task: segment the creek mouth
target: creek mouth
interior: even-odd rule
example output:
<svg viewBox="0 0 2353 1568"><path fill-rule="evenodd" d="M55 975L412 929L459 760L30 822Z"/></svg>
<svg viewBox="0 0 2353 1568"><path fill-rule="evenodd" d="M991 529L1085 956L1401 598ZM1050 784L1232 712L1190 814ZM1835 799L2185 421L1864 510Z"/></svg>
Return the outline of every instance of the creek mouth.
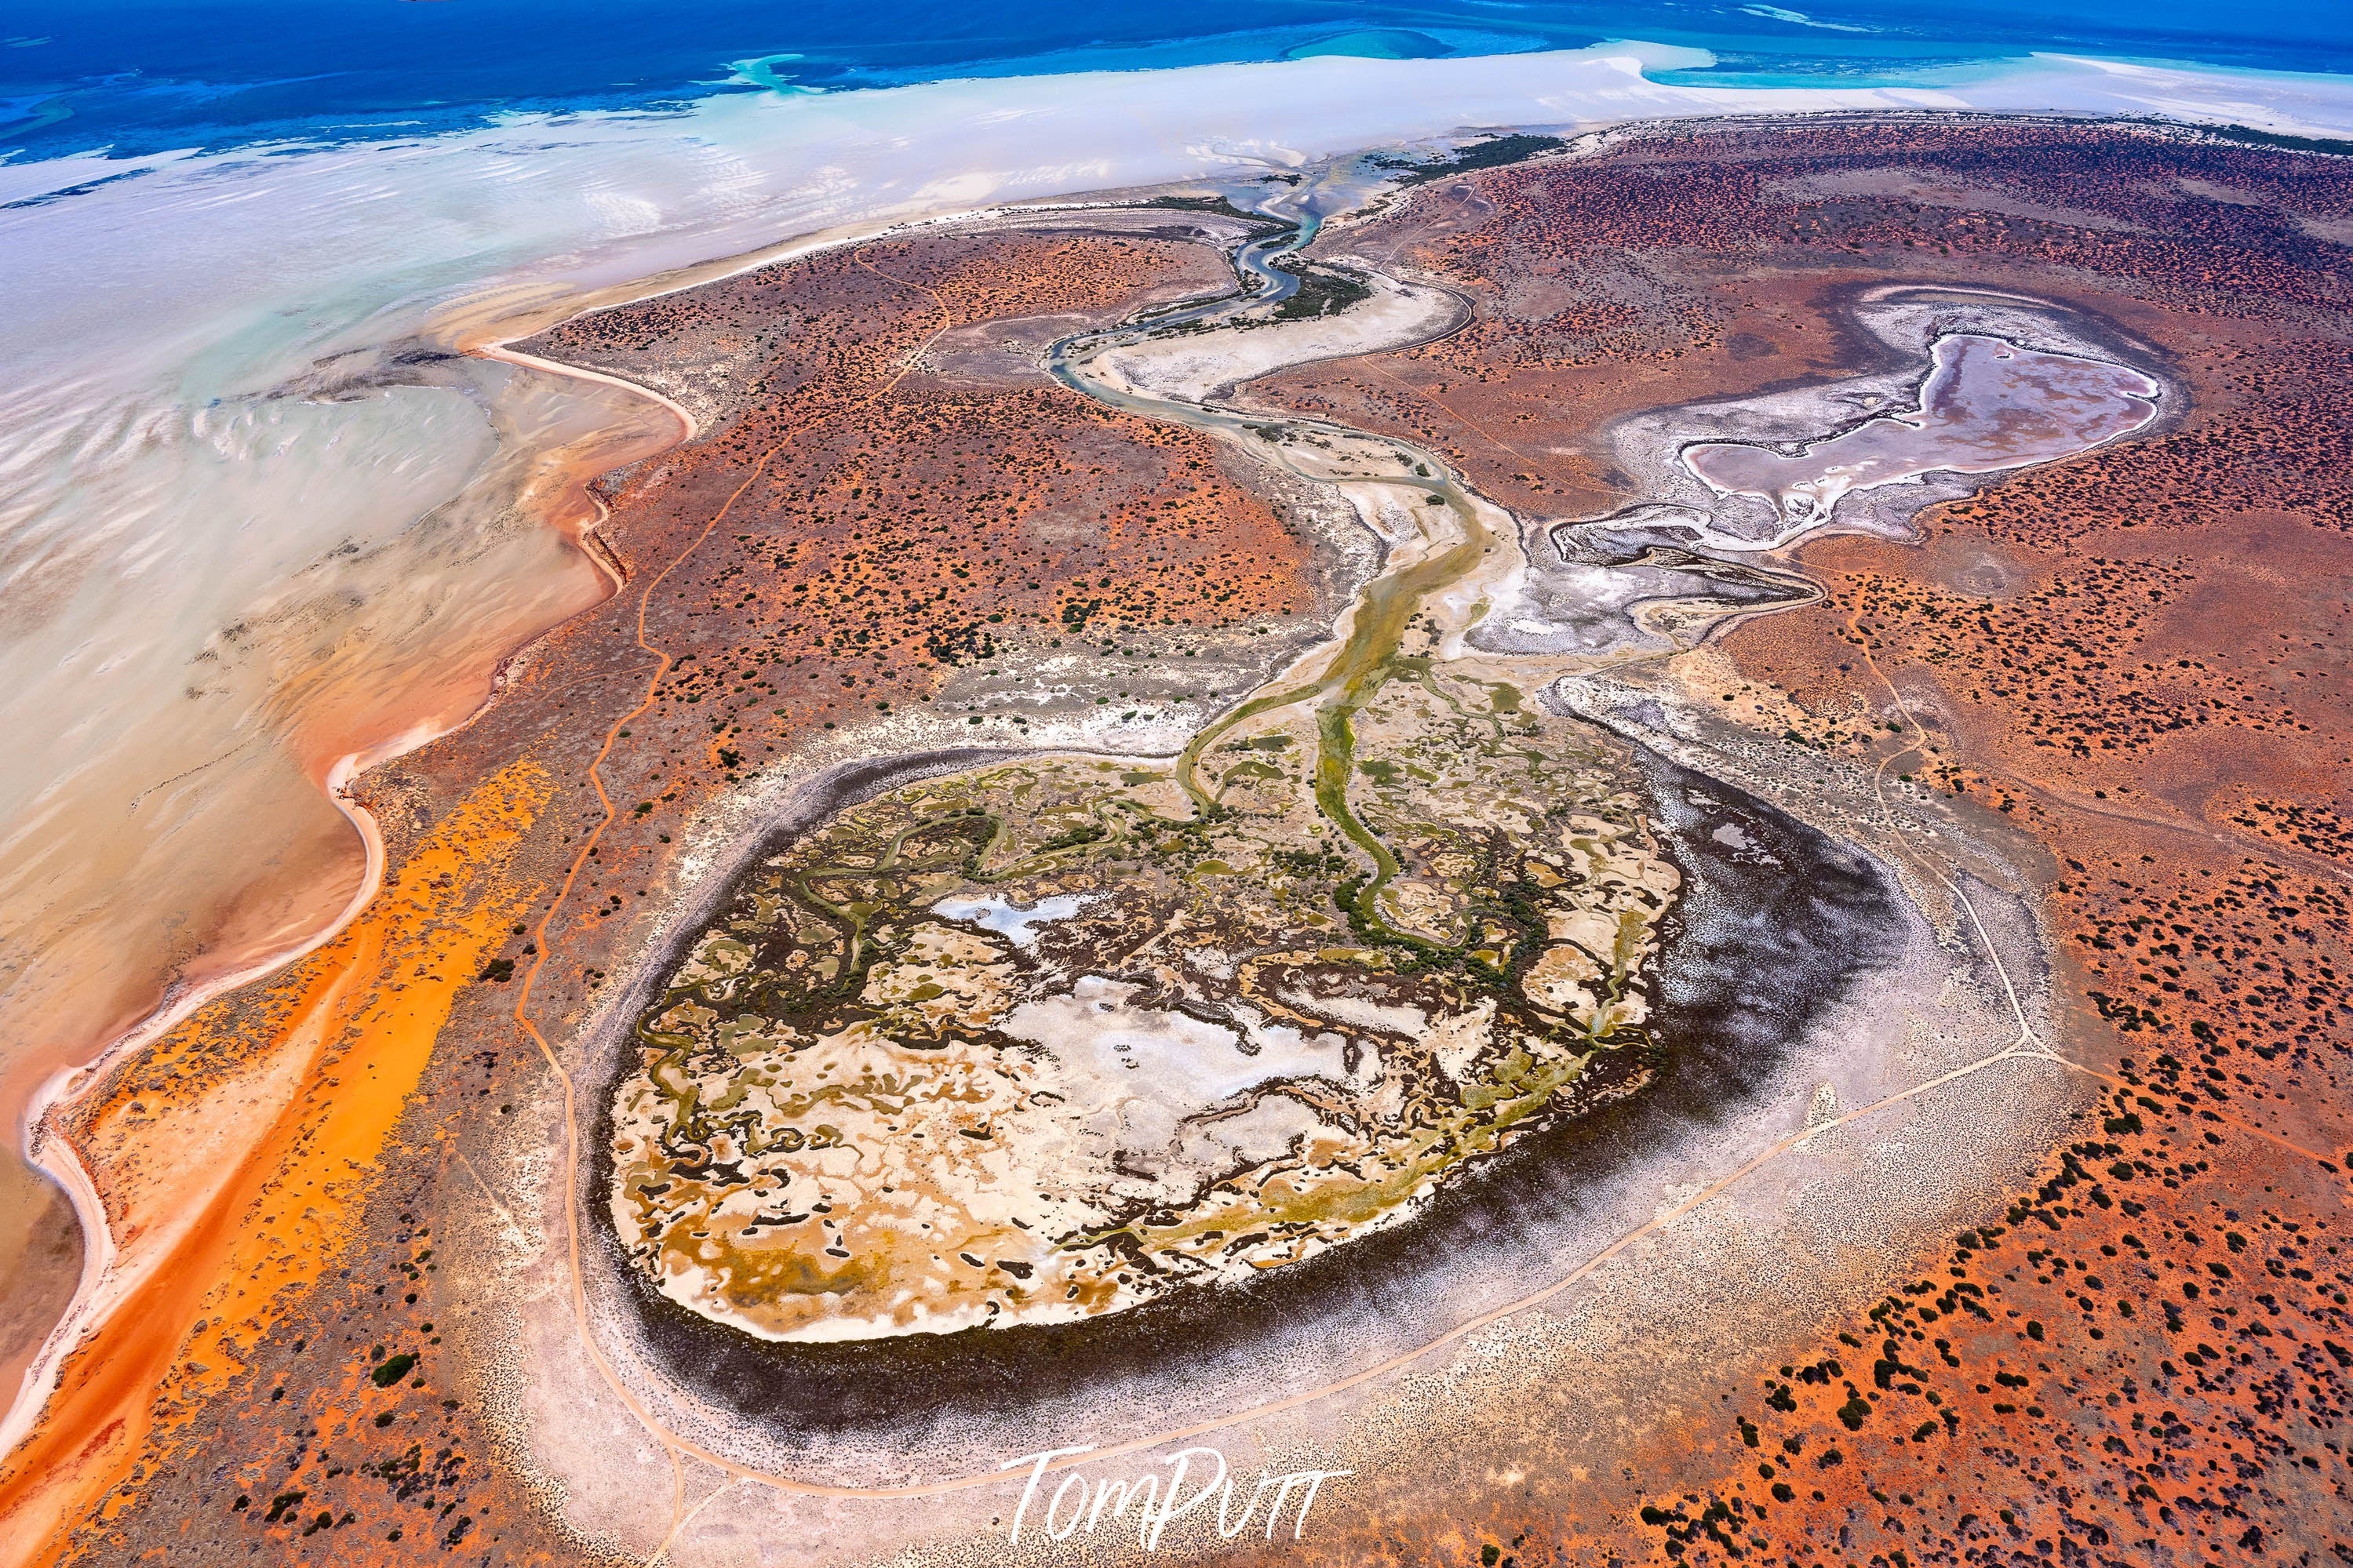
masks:
<svg viewBox="0 0 2353 1568"><path fill-rule="evenodd" d="M1071 1432L1114 1441L1105 1426L1239 1412L1270 1394L1335 1381L1557 1277L1591 1255L1597 1227L1632 1200L1629 1175L1761 1106L1804 1050L1814 1027L1901 953L1907 915L1891 879L1874 861L1739 789L1638 751L1637 764L1662 846L1685 878L1684 894L1662 924L1654 1080L1639 1094L1578 1115L1571 1109L1459 1173L1397 1226L1239 1283L1194 1286L1119 1313L1078 1321L830 1343L762 1341L672 1302L627 1257L604 1196L614 1176L610 1092L625 1065L618 1050L594 1088L601 1110L592 1153L577 1174L595 1246L583 1253L592 1299L617 1316L645 1372L786 1456L840 1460L831 1446L913 1455L981 1421L1017 1427L1034 1449ZM827 792L827 808L973 760L964 752L863 767ZM800 824L766 837L752 867L822 814L799 812ZM1154 1390L1151 1401L1115 1397L1140 1385Z"/></svg>

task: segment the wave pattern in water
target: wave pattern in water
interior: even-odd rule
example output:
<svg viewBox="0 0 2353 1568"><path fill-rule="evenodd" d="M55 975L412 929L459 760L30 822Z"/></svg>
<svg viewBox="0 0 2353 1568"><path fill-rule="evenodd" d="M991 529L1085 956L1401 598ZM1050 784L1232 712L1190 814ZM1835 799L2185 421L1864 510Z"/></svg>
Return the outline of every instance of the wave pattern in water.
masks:
<svg viewBox="0 0 2353 1568"><path fill-rule="evenodd" d="M333 5L269 0L194 9L140 0L35 0L14 8L0 56L0 148L39 156L105 146L121 155L283 141L375 140L480 125L491 114L669 107L711 94L865 88L974 77L1039 76L1338 56L1421 59L1577 47L1636 37L1704 48L1717 58L1687 81L1780 86L1917 84L1921 70L2048 49L2274 70L2353 69L2353 11L2318 0L2253 7L2076 0L2013 10L1984 5L1928 10L1880 0L1834 0L1824 5L1730 5L1693 10L1646 4L1540 0L1503 8L1472 0L1327 6L1306 0L1206 0L1176 17L1162 6L1071 7L1033 0L981 8L919 0L880 5L778 9L754 0L695 0L658 7L601 0L572 6L555 27L537 0L468 0L467 5Z"/></svg>

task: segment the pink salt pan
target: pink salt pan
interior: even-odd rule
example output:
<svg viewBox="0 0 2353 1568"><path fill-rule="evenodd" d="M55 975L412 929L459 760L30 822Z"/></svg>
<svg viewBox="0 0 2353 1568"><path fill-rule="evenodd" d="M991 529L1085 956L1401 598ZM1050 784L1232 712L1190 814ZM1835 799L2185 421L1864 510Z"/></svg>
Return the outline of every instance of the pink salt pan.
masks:
<svg viewBox="0 0 2353 1568"><path fill-rule="evenodd" d="M2029 350L1987 335L1954 334L1938 339L1931 348L1932 369L1922 385L1918 411L1879 416L1787 457L1764 447L1736 443L1704 443L1686 447L1683 458L1692 472L1720 493L1753 495L1772 501L1788 524L1819 524L1847 493L1937 471L1984 473L2069 457L2135 430L2154 418L2160 384L2134 370L2099 361Z"/></svg>

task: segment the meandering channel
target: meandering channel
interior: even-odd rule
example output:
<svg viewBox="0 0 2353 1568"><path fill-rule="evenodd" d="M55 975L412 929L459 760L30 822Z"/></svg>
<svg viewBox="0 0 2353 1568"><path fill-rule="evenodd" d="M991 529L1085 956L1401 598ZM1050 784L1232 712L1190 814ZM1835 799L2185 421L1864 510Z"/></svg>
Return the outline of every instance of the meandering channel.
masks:
<svg viewBox="0 0 2353 1568"><path fill-rule="evenodd" d="M1245 241L1233 257L1238 286L1228 293L1054 344L1048 367L1071 390L1117 409L1220 435L1279 470L1344 493L1390 546L1386 560L1341 616L1335 638L1205 726L1177 756L1174 778L1197 815L1215 815L1220 803L1201 774L1203 753L1246 721L1288 708L1308 709L1316 746L1312 786L1316 815L1373 862L1374 873L1343 887L1353 913L1394 938L1375 902L1402 868L1349 799L1357 769L1356 718L1388 679L1412 671L1404 651L1418 616L1452 622L1453 647L1482 612L1466 589L1488 568L1524 564L1517 522L1430 450L1332 421L1248 411L1202 396L1165 395L1118 373L1117 354L1159 343L1198 344L1211 331L1256 331L1301 289L1297 271L1281 263L1313 237L1314 223L1303 219ZM796 1415L817 1429L856 1423L894 1403L877 1373L918 1370L951 1392L964 1382L956 1346L932 1335L866 1345L791 1347ZM776 1352L654 1299L642 1279L633 1281L655 1339L677 1335L676 1352L653 1356L720 1405L753 1416L773 1402ZM1624 1249L1621 1237L1532 1298L1441 1331L1404 1354L1259 1409L1283 1409L1337 1392L1564 1288ZM980 1381L992 1386L1019 1367L1061 1365L1061 1351L1031 1331L992 1332ZM984 1475L905 1488L798 1482L722 1460L728 1471L800 1489L843 1496L899 1497L987 1482ZM1823 881L1801 878L1788 888L1738 883L1736 876L1722 887L1756 911ZM1730 800L1749 829L1770 826L1771 809L1711 783L1704 794ZM1107 1371L1118 1371L1119 1329L1085 1329L1091 1351L1110 1351ZM1378 353L1403 343L1367 339L1335 351L1326 337L1314 357ZM1867 868L1850 856L1857 907L1875 896ZM1706 1191L1718 1191L1794 1142L1786 1139ZM1791 932L1819 929L1820 910L1792 911ZM1188 1436L1249 1415L1245 1409L1183 1430ZM1775 866L1806 864L1795 838ZM1125 1452L1171 1436L1164 1432L1117 1445ZM676 1450L711 1455L664 1432ZM1156 1356L1166 1346L1141 1328ZM1655 647L1625 657L1651 658Z"/></svg>
<svg viewBox="0 0 2353 1568"><path fill-rule="evenodd" d="M1401 440L1376 437L1336 422L1290 416L1274 423L1236 408L1139 394L1090 371L1106 351L1167 337L1245 313L1257 319L1273 315L1302 289L1302 271L1281 264L1313 242L1320 224L1309 215L1240 245L1232 257L1238 288L1229 293L1106 331L1076 333L1052 345L1049 370L1062 384L1111 407L1222 436L1246 447L1265 462L1314 483L1388 486L1409 499L1422 535L1417 557L1383 570L1364 585L1342 621L1345 632L1325 656L1323 672L1303 682L1283 681L1230 709L1198 731L1178 757L1176 778L1198 812L1214 811L1217 804L1198 781L1202 753L1239 723L1286 707L1313 703L1318 743L1314 795L1322 816L1375 863L1375 873L1356 887L1351 900L1359 918L1394 939L1412 942L1380 920L1376 900L1402 868L1397 858L1350 808L1348 795L1356 766L1353 717L1392 674L1408 625L1434 595L1462 581L1495 546L1497 537L1480 514L1484 502L1435 454ZM1394 466L1360 471L1295 460L1301 438L1324 440L1335 451L1359 447L1385 453ZM1372 342L1357 352L1373 353L1400 345ZM1277 196L1261 215L1280 223L1272 209L1286 197ZM1432 526L1442 521L1453 527L1451 539Z"/></svg>

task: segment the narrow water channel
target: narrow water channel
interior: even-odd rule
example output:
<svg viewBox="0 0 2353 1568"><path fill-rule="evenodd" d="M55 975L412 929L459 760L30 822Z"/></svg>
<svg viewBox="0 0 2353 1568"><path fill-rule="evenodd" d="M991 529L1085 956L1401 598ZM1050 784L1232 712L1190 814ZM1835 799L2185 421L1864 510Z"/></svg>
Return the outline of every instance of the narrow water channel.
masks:
<svg viewBox="0 0 2353 1568"><path fill-rule="evenodd" d="M1461 581L1497 542L1469 488L1435 455L1406 442L1330 421L1286 416L1276 422L1233 408L1134 392L1089 373L1102 353L1224 319L1269 314L1300 289L1300 274L1281 263L1314 239L1317 219L1277 213L1287 194L1271 199L1262 215L1287 226L1246 241L1233 253L1236 289L1145 321L1063 339L1050 350L1050 372L1065 385L1112 408L1225 436L1270 463L1319 486L1348 483L1395 487L1404 495L1429 549L1399 564L1395 552L1343 616L1345 633L1317 677L1301 683L1282 679L1223 713L1198 732L1179 755L1175 776L1198 813L1215 813L1219 803L1198 783L1198 760L1210 745L1240 723L1281 709L1313 704L1318 748L1314 793L1319 813L1373 861L1376 868L1353 899L1359 918L1401 940L1377 913L1377 899L1402 868L1393 854L1351 809L1348 795L1356 767L1354 717L1394 673L1407 628L1432 595ZM1319 437L1337 449L1342 442L1383 450L1397 458L1396 471L1303 468L1287 448ZM1391 346L1373 342L1363 353Z"/></svg>

